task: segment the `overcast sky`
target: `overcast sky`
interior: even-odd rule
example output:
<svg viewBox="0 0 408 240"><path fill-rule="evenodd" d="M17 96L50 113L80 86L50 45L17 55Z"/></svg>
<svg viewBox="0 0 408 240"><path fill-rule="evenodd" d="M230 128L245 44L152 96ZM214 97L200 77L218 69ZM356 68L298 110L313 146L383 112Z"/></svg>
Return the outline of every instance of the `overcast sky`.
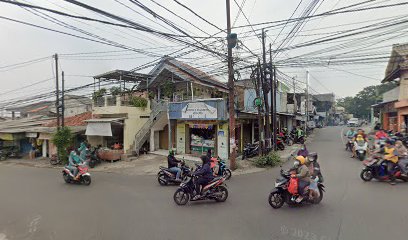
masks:
<svg viewBox="0 0 408 240"><path fill-rule="evenodd" d="M55 76L52 58L31 65L15 68L6 66L52 55L56 53L60 54L60 68L65 71L67 88L78 86L93 82L91 76L116 69L130 70L157 58L130 51L109 52L124 50L119 48L105 45L0 19L1 36L0 41L0 104L15 98L52 91L55 86L54 80L50 79ZM365 64L331 65L329 60L323 64L299 68L283 67L279 70L291 76L296 76L297 81L305 81L306 69L311 73L310 85L318 93L334 92L337 97L354 95L367 85L379 84L384 75L387 59L380 62ZM313 19L305 23L296 37L286 46L294 46L321 37L374 23L398 16L406 17L408 5L398 7L341 14ZM183 48L181 43L161 39L149 33L64 17L47 13L53 17L81 29L132 48L141 49L157 55L167 54ZM273 59L279 61L305 54L309 58L328 56L332 59L353 53L357 49L359 54L374 53L390 55L392 44L407 42L407 32L403 30L392 31L382 39L371 43L369 34L365 45L364 41L350 42L352 38L286 51ZM235 1L231 0L231 19L235 26L248 25L245 15L251 24L289 19L301 0L235 0L241 5L244 1L243 10L235 22L238 11ZM191 35L201 37L217 33L218 29L202 21L172 0L141 0L141 2L162 16L180 26ZM82 0L80 1L122 17L167 33L171 33L170 28L128 0ZM225 0L178 0L221 29L226 29L226 19ZM48 21L20 7L0 2L0 16L28 22L33 24L83 36L83 34ZM34 0L32 1L19 1L54 9L76 15L91 17L114 22L102 16L66 2L57 0ZM311 2L316 1L316 14L347 6L363 0L303 0L293 17L299 17L302 12ZM218 72L208 64L216 62L217 58L205 52L199 51L179 59L197 66L202 66L205 71ZM260 52L261 43L250 28L238 28L233 30L248 48L256 53ZM275 50L292 29L294 25L289 23L282 31L282 26L267 30L267 45L281 32L273 47ZM363 6L367 7L406 2L394 0L377 0ZM192 26L156 4L161 4L194 25ZM249 56L245 49L233 49L236 56ZM69 53L110 52L77 55L62 55ZM224 48L222 40L218 40L216 51ZM321 49L325 50L317 55L311 53ZM220 75L220 80L225 82L225 76ZM89 89L78 94L89 94ZM254 26L256 31L263 26ZM217 37L225 37L225 34L218 34ZM172 33L181 34L173 29ZM148 72L150 68L141 71Z"/></svg>

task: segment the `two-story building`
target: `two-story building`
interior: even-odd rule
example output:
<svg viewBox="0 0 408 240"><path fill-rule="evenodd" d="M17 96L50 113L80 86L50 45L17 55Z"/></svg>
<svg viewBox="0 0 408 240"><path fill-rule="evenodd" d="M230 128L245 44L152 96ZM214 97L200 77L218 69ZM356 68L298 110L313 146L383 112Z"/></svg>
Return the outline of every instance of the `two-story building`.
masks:
<svg viewBox="0 0 408 240"><path fill-rule="evenodd" d="M381 81L384 83L394 81L398 81L398 86L383 95L384 98L381 107L381 121L384 128L393 130L406 132L408 123L408 44L395 44L392 48L391 56L385 71L385 78Z"/></svg>

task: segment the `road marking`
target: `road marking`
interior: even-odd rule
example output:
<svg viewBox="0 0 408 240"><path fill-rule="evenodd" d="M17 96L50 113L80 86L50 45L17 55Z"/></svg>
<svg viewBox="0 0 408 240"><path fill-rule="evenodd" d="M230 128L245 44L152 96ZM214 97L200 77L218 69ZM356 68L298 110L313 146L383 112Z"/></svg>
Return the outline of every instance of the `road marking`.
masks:
<svg viewBox="0 0 408 240"><path fill-rule="evenodd" d="M341 130L340 137L343 144L344 145L345 144L344 137L344 131L345 127L343 126Z"/></svg>
<svg viewBox="0 0 408 240"><path fill-rule="evenodd" d="M28 226L29 228L29 233L32 234L36 232L39 224L42 217L40 215L36 215L38 216L35 216Z"/></svg>

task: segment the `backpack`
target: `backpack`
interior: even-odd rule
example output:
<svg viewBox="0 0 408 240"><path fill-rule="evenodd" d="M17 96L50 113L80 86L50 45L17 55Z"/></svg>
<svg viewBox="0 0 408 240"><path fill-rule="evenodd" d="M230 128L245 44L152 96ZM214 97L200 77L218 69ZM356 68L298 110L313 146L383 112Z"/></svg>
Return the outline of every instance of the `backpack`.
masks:
<svg viewBox="0 0 408 240"><path fill-rule="evenodd" d="M298 187L299 179L297 178L291 178L289 181L288 192L292 194L293 195L297 195L298 193Z"/></svg>

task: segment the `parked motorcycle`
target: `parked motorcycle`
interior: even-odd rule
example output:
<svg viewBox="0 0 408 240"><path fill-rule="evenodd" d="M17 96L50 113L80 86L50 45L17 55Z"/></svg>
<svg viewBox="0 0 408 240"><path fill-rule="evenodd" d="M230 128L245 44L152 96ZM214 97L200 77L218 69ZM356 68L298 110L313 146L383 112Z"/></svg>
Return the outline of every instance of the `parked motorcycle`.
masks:
<svg viewBox="0 0 408 240"><path fill-rule="evenodd" d="M272 208L277 209L282 207L285 203L289 205L297 205L305 203L319 204L323 198L323 193L325 190L325 186L320 182L317 183L319 192L319 197L311 199L309 196L309 191L308 187L304 194L304 198L299 202L296 201L296 197L289 193L288 189L291 176L290 172L285 170L281 169L280 173L283 178L277 179L275 183L275 188L271 192L268 197L268 201Z"/></svg>
<svg viewBox="0 0 408 240"><path fill-rule="evenodd" d="M51 158L50 159L50 164L53 165L57 165L62 163L61 159L56 155L58 154L52 154Z"/></svg>
<svg viewBox="0 0 408 240"><path fill-rule="evenodd" d="M258 155L259 151L259 142L255 142L254 144L248 143L245 146L243 152L242 160L244 160L246 158L250 158Z"/></svg>
<svg viewBox="0 0 408 240"><path fill-rule="evenodd" d="M178 188L174 194L173 199L177 205L186 205L189 201L210 200L214 200L218 202L223 202L227 200L228 196L228 190L225 184L224 185L225 178L221 177L217 177L215 178L205 186L203 188L201 198L195 199L191 198L196 195L195 182L197 178L196 176L189 174L183 181Z"/></svg>
<svg viewBox="0 0 408 240"><path fill-rule="evenodd" d="M297 133L292 132L291 135L292 139L293 137L293 142L296 144L304 144L305 140L304 136L303 135L298 137L296 134Z"/></svg>
<svg viewBox="0 0 408 240"><path fill-rule="evenodd" d="M277 148L278 149L283 151L285 148L285 146L282 139L278 137L277 140L276 144Z"/></svg>
<svg viewBox="0 0 408 240"><path fill-rule="evenodd" d="M13 147L12 148L4 149L0 150L0 160L7 160L9 158L18 158L16 159L22 158L21 154L18 151L18 150Z"/></svg>
<svg viewBox="0 0 408 240"><path fill-rule="evenodd" d="M101 160L98 156L98 151L101 146L97 146L99 147L94 148L91 153L87 156L87 158L89 162L89 166L90 168L94 168L96 165L101 163L102 162Z"/></svg>
<svg viewBox="0 0 408 240"><path fill-rule="evenodd" d="M177 181L176 178L176 174L172 173L168 168L161 166L160 165L160 170L157 175L157 178L160 185L164 186L170 184L180 184L180 181ZM186 165L184 159L180 165L181 171L181 173L180 178L183 179L191 172L191 169L187 166Z"/></svg>
<svg viewBox="0 0 408 240"><path fill-rule="evenodd" d="M365 159L367 152L368 147L368 143L364 141L356 141L354 144L355 148L355 152L357 157L360 161L363 161Z"/></svg>
<svg viewBox="0 0 408 240"><path fill-rule="evenodd" d="M216 177L223 177L227 180L228 180L232 177L232 173L230 169L227 166L225 161L223 160L218 156L217 158L211 158L211 167ZM216 165L218 165L218 169L216 169Z"/></svg>
<svg viewBox="0 0 408 240"><path fill-rule="evenodd" d="M77 165L79 176L78 180L75 179L75 177L71 171L65 166L63 170L62 170L64 181L67 183L75 183L79 184L90 185L91 183L91 176L89 172L88 171L88 167L86 163L82 163Z"/></svg>
<svg viewBox="0 0 408 240"><path fill-rule="evenodd" d="M283 138L284 143L289 146L292 146L294 142L294 141L290 134L285 134Z"/></svg>
<svg viewBox="0 0 408 240"><path fill-rule="evenodd" d="M364 167L360 174L360 178L364 181L370 181L374 178L380 181L386 181L390 180L390 177L387 172L387 165L386 161L383 161L381 155L375 154L369 159L363 161ZM395 179L399 179L405 182L407 182L408 181L408 177L402 176L401 174L401 170L397 164L396 163L394 170L394 175Z"/></svg>

